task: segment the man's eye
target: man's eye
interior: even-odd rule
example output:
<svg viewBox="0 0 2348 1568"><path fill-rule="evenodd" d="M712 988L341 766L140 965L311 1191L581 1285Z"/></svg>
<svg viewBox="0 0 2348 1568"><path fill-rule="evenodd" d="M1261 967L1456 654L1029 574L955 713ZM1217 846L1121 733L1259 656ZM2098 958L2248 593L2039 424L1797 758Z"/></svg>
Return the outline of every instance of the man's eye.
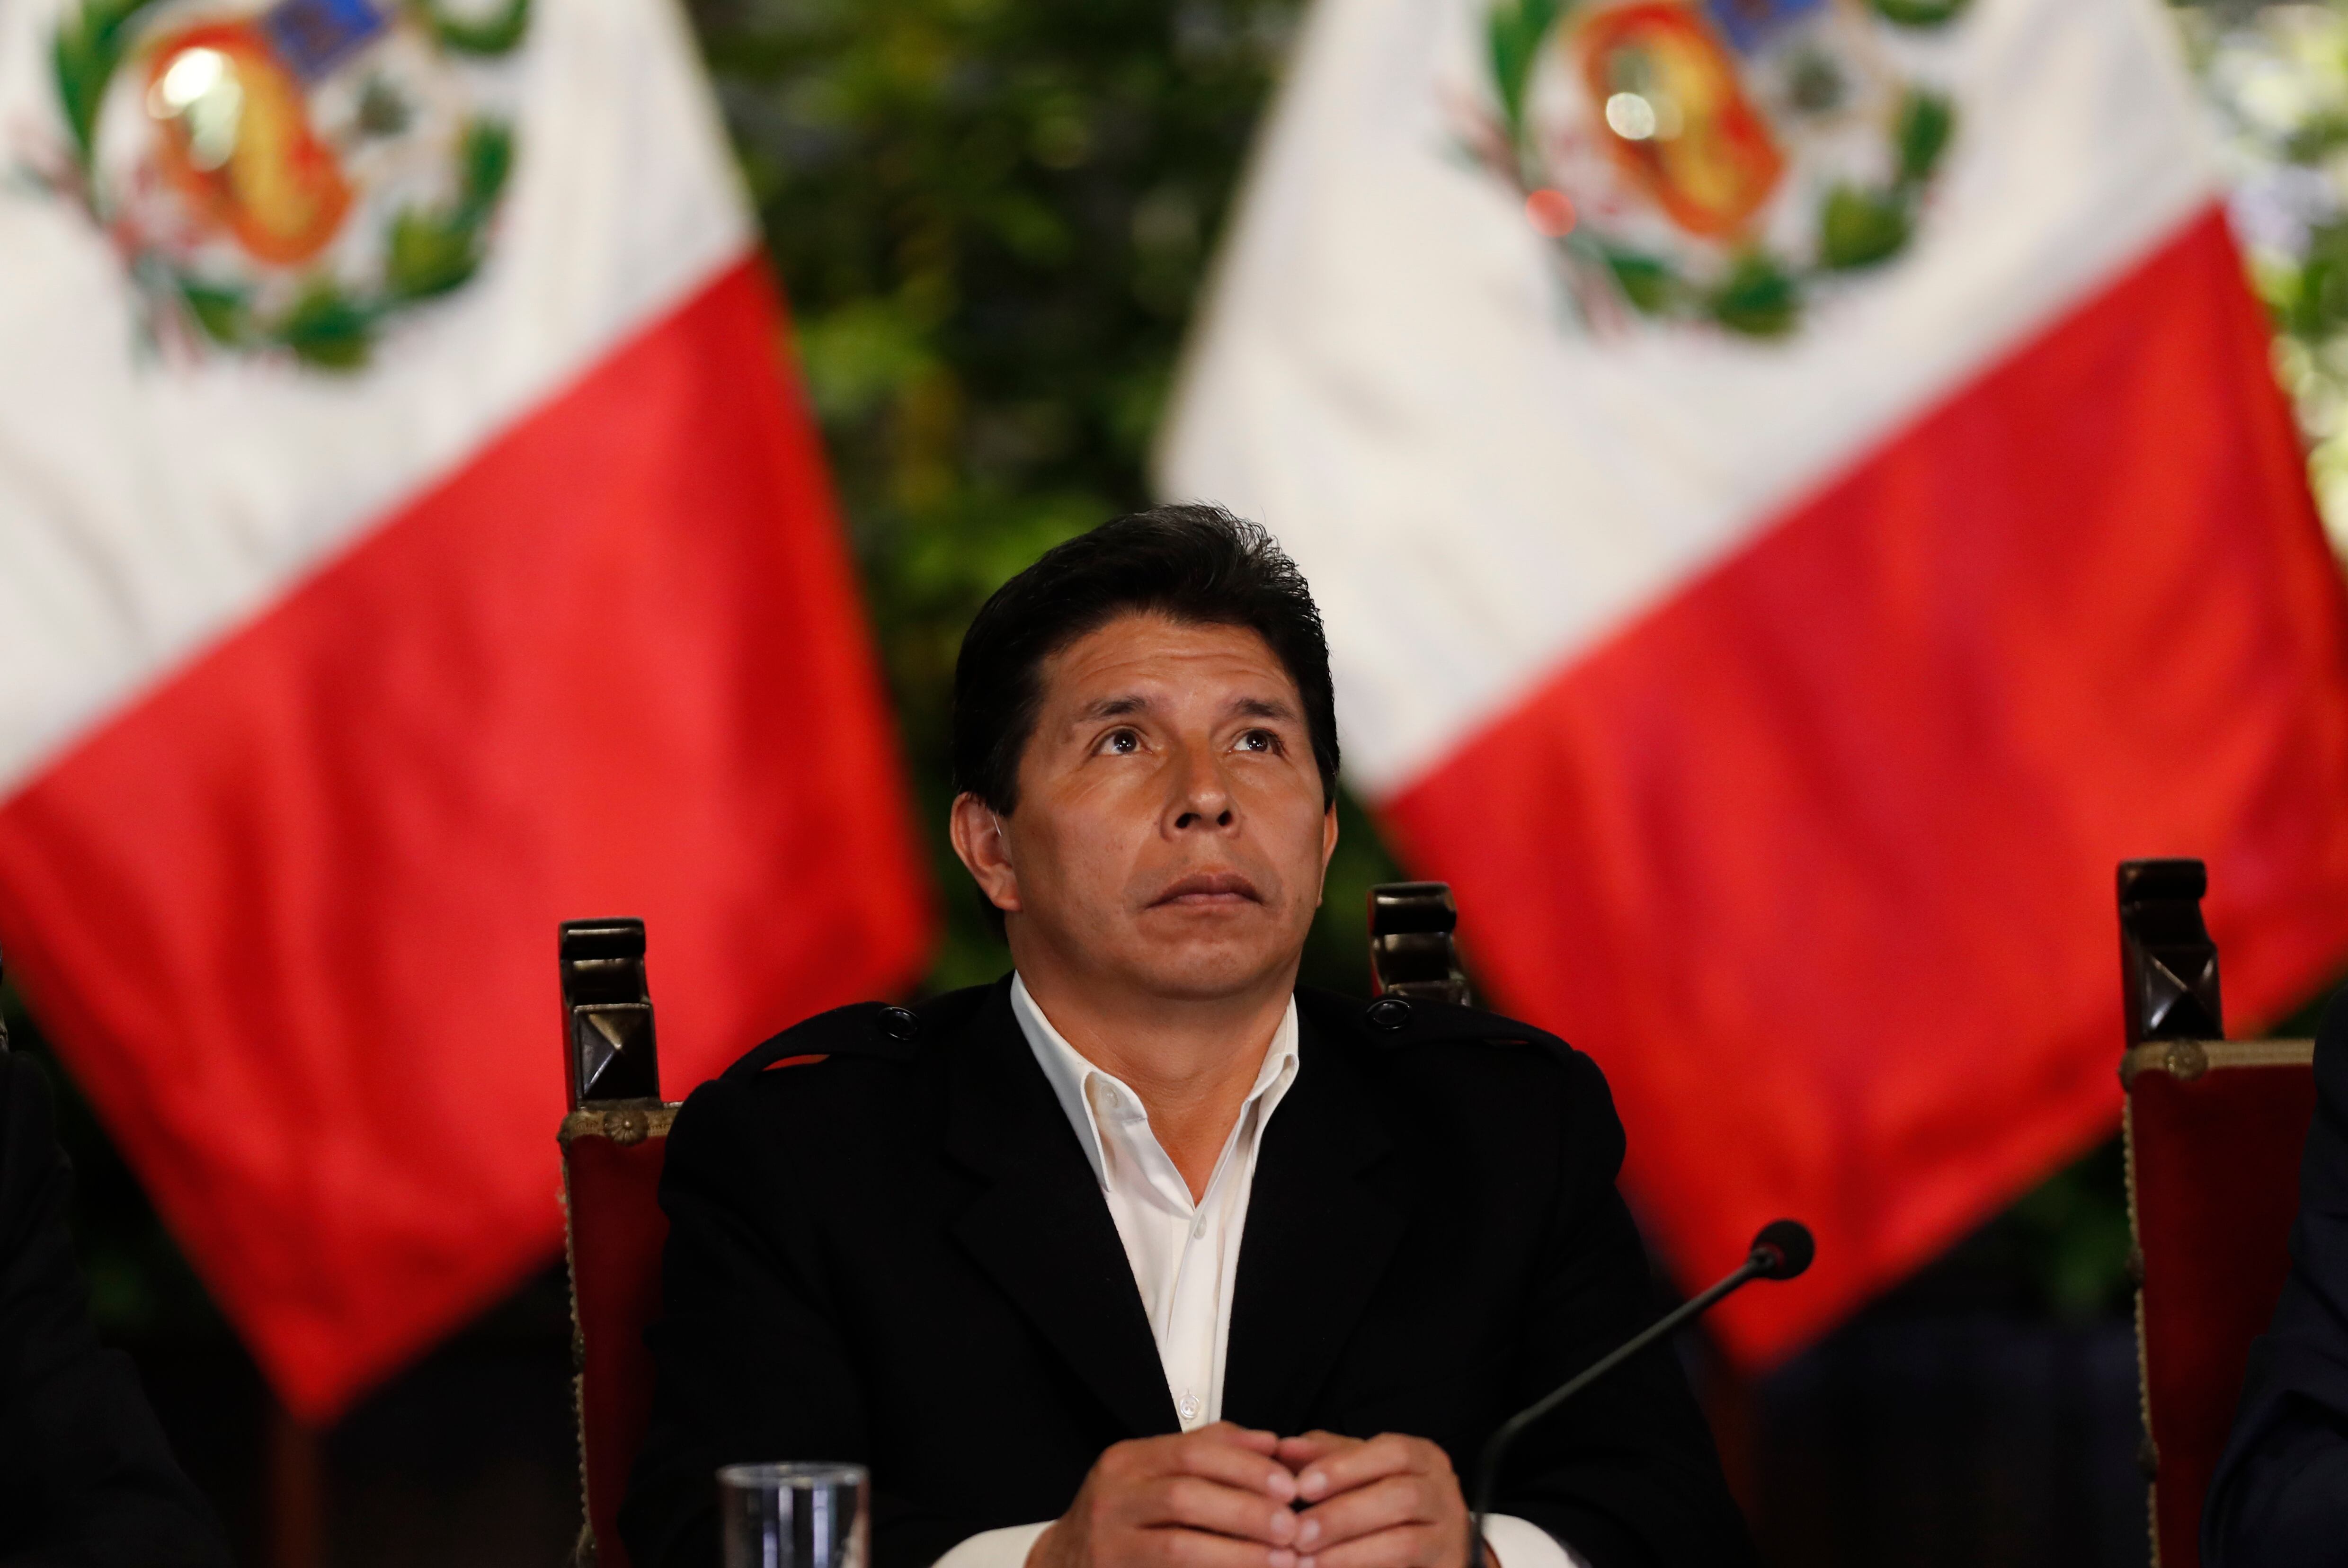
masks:
<svg viewBox="0 0 2348 1568"><path fill-rule="evenodd" d="M1139 749L1140 740L1138 733L1129 729L1117 729L1103 738L1098 749L1105 753L1114 755L1130 755Z"/></svg>
<svg viewBox="0 0 2348 1568"><path fill-rule="evenodd" d="M1266 753L1274 752L1279 749L1279 738L1271 731L1257 729L1244 732L1238 738L1237 748L1241 750Z"/></svg>

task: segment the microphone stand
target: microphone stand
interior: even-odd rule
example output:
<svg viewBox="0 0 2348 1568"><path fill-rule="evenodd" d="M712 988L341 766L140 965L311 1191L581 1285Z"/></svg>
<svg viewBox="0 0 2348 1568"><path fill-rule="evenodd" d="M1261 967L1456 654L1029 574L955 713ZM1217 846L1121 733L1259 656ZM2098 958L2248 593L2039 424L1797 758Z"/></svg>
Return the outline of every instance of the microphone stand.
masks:
<svg viewBox="0 0 2348 1568"><path fill-rule="evenodd" d="M1789 1279L1807 1269L1814 1254L1814 1243L1807 1228L1795 1222L1780 1220L1766 1226L1757 1235L1746 1261L1735 1270L1697 1295L1682 1304L1539 1401L1512 1416L1496 1430L1481 1452L1466 1568L1489 1568L1482 1531L1492 1504L1500 1461L1521 1433L1626 1361L1699 1315L1755 1279Z"/></svg>

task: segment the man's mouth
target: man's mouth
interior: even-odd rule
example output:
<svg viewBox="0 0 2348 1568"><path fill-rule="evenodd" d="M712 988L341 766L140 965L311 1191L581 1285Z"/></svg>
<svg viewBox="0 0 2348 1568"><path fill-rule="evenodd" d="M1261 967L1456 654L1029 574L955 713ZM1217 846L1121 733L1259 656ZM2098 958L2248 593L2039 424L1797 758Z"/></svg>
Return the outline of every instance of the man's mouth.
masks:
<svg viewBox="0 0 2348 1568"><path fill-rule="evenodd" d="M1238 873L1202 873L1181 878L1169 886L1152 903L1152 906L1200 907L1261 902L1261 897L1251 882Z"/></svg>

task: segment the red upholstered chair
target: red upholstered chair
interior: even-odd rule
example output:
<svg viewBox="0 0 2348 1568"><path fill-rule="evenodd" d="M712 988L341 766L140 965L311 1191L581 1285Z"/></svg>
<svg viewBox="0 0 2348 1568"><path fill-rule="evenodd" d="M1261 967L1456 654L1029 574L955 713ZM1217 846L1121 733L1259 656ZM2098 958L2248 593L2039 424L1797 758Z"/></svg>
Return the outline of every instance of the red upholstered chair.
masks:
<svg viewBox="0 0 2348 1568"><path fill-rule="evenodd" d="M2198 860L2126 861L2118 871L2127 1047L2122 1064L2141 1394L2147 1435L2139 1458L2149 1481L2154 1568L2198 1568L2202 1506L2235 1415L2251 1342L2267 1328L2288 1269L2288 1236L2298 1206L2300 1158L2316 1103L2310 1040L2224 1041L2217 951L2199 915L2207 874Z"/></svg>
<svg viewBox="0 0 2348 1568"><path fill-rule="evenodd" d="M572 1106L560 1129L574 1334L575 1396L581 1449L584 1522L575 1558L581 1568L628 1568L629 1560L616 1532L617 1512L649 1415L654 1370L642 1336L660 1309L660 1260L668 1225L656 1200L667 1137L677 1107L661 1100L652 1007L644 970L645 933L638 919L567 922L561 929L559 959L565 1016L564 1058Z"/></svg>

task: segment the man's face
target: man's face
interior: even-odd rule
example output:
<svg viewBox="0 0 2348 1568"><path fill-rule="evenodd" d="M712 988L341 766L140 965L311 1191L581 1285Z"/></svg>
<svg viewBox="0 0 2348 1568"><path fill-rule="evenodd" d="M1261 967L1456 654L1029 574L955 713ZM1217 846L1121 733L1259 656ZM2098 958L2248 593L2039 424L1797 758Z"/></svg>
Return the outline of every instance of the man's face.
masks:
<svg viewBox="0 0 2348 1568"><path fill-rule="evenodd" d="M1010 918L1013 954L1024 967L1043 959L1067 972L1171 998L1205 999L1292 981L1336 839L1334 814L1325 807L1298 689L1270 647L1252 630L1179 623L1155 614L1126 614L1076 642L1042 665L1039 718L1021 760L1017 809L1001 822L999 865L980 843L964 848L964 858ZM977 822L967 797L957 808L957 847Z"/></svg>

